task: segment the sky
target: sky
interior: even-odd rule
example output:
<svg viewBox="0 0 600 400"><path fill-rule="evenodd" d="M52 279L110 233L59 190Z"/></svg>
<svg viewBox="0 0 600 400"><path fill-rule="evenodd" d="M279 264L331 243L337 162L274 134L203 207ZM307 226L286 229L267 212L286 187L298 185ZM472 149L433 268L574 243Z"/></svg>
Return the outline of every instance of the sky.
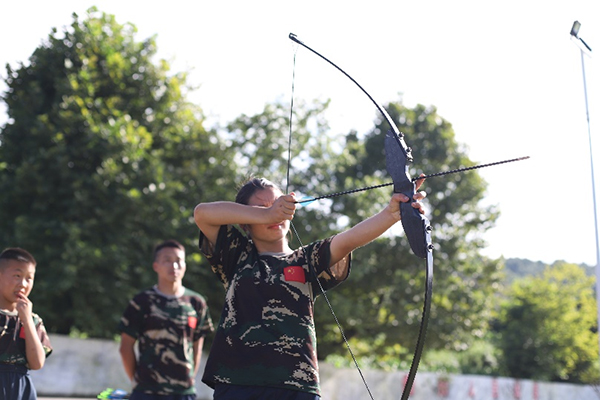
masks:
<svg viewBox="0 0 600 400"><path fill-rule="evenodd" d="M379 104L401 100L409 108L419 104L436 107L439 115L452 124L458 142L464 145L471 160L480 164L529 155L529 160L478 170L488 184L484 205L496 205L501 214L495 227L484 234L488 246L483 253L491 257L522 258L549 263L559 260L596 265L597 240L594 225L593 186L600 199L600 171L595 167L595 185L591 177L590 148L597 167L600 163L600 68L595 51L600 55L600 5L596 0L410 1L282 1L196 1L172 0L168 2L63 0L54 2L36 0L3 4L0 19L0 76L5 79L7 62L14 67L27 60L55 26L59 31L71 24L73 11L83 19L89 6L114 15L119 23L131 22L139 29L136 38L140 41L156 34L158 56L171 62L173 72L190 71L189 80L200 88L189 96L215 122L225 123L240 115L260 112L266 103L290 100L293 70L296 99L332 99L327 116L333 133L367 132L377 114L372 103L356 86L331 66L287 39L289 32L336 63L362 85ZM575 19L581 23L579 35L594 51L583 53L586 82L584 86L581 43L569 35ZM0 127L7 121L6 108L0 103ZM588 123L584 87L587 91ZM0 91L7 89L1 81Z"/></svg>

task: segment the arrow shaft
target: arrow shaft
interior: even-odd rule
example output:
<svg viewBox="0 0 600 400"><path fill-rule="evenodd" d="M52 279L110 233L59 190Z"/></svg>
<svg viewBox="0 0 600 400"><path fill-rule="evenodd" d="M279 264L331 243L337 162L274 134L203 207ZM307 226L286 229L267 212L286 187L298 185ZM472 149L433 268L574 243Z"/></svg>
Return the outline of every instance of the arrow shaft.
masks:
<svg viewBox="0 0 600 400"><path fill-rule="evenodd" d="M412 178L412 182L422 179L447 175L486 167L499 165L529 159L529 156L522 157L506 160L473 166L460 168ZM299 204L312 202L323 199L336 197L340 196L384 187L393 185L393 182L390 182L382 184L348 190L320 196L304 200L298 201L295 203Z"/></svg>

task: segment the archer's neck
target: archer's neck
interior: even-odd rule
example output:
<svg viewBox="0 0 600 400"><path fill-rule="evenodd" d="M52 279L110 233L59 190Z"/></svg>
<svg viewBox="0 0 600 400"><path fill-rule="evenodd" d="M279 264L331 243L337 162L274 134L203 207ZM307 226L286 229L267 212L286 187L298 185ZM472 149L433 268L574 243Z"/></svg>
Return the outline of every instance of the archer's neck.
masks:
<svg viewBox="0 0 600 400"><path fill-rule="evenodd" d="M283 240L273 242L257 241L255 239L254 243L256 248L259 253L278 253L291 254L293 251L289 246L287 239L281 239Z"/></svg>

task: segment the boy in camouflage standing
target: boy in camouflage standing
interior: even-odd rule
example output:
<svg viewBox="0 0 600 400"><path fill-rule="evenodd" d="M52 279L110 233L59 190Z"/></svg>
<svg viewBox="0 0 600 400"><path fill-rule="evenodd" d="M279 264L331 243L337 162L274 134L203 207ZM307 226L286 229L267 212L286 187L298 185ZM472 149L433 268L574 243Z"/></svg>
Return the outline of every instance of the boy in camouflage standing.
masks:
<svg viewBox="0 0 600 400"><path fill-rule="evenodd" d="M53 351L42 320L38 315L32 312L33 305L28 297L32 291L37 263L31 254L22 248L6 248L0 255L0 399L21 400L37 400L37 394L28 372L30 370L38 370L44 366L46 357Z"/></svg>
<svg viewBox="0 0 600 400"><path fill-rule="evenodd" d="M201 295L184 287L181 283L186 270L184 246L174 240L168 240L155 247L153 267L159 279L155 286L139 293L131 300L123 315L119 324L121 335L120 353L126 373L132 381L133 390L129 400L195 400L195 378L200 362L204 338L206 334L213 331L213 326L209 315L207 303ZM139 357L137 360L133 349L137 340Z"/></svg>

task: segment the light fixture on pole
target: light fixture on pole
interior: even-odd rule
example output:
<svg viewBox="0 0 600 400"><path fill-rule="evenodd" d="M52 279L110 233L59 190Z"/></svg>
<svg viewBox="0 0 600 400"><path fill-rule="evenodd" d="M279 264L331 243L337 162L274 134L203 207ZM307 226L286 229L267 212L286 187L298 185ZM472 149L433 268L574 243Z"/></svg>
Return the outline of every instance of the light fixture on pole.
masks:
<svg viewBox="0 0 600 400"><path fill-rule="evenodd" d="M579 44L578 46L580 50L583 79L586 114L587 123L590 158L593 200L594 218L594 223L596 243L596 264L595 268L596 276L596 296L598 312L598 325L599 345L600 347L600 250L599 245L597 215L596 201L595 184L593 158L591 133L588 103L584 56L584 49ZM578 35L581 25L578 21L574 21L570 34L572 38L577 39L591 55L591 47L581 38Z"/></svg>

